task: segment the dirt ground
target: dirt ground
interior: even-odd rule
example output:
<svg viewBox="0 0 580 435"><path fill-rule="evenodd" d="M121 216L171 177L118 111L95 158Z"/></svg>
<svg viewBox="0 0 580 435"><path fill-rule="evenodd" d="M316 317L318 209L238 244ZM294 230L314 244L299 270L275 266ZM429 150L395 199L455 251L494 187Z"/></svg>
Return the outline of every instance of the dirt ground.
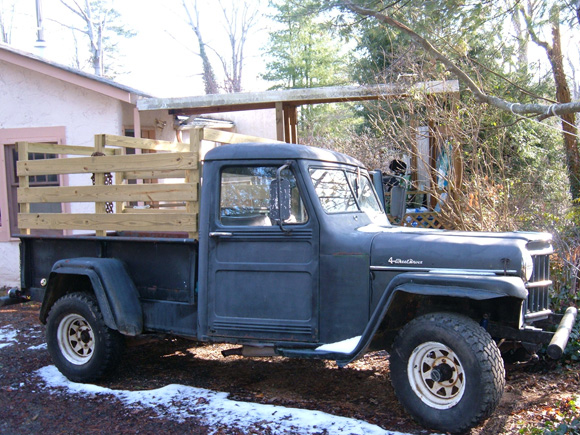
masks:
<svg viewBox="0 0 580 435"><path fill-rule="evenodd" d="M145 390L159 388L169 384L180 384L230 393L230 399L317 410L336 415L363 420L389 430L419 434L431 433L413 422L397 402L390 384L387 356L385 352L375 352L341 370L330 362L269 358L247 359L238 356L223 358L220 351L228 346L202 345L180 339L164 339L156 342L134 343L128 347L119 370L99 386L122 390ZM260 429L259 424L248 430L226 427L208 428L195 418L189 418L182 422L160 418L151 410L126 407L115 399L51 394L38 384L39 379L33 372L52 363L45 347L32 351L30 347L44 344L44 328L37 319L39 306L34 303L0 308L0 328L7 327L19 331L20 341L0 349L0 434L45 434L108 433L122 434L185 433L207 433L211 430L223 434L237 434L242 433L269 434L272 430ZM567 368L560 365L537 364L533 366L507 366L507 390L496 413L481 426L470 431L475 435L530 433L548 419L558 419L558 413L569 400L580 394L580 367Z"/></svg>

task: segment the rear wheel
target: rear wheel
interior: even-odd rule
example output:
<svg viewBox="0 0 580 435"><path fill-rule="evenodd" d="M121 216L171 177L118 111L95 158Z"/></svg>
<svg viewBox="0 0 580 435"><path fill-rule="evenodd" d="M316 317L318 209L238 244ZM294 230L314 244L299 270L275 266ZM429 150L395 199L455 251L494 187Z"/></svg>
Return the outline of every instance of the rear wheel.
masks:
<svg viewBox="0 0 580 435"><path fill-rule="evenodd" d="M480 423L491 414L501 399L505 383L503 361L495 343L486 331L471 319L460 315L443 313L436 313L414 319L400 331L393 345L390 361L392 384L401 403L416 420L427 427L448 432L462 432Z"/></svg>
<svg viewBox="0 0 580 435"><path fill-rule="evenodd" d="M88 382L97 380L115 368L119 363L124 346L124 338L119 332L107 327L97 303L92 295L85 293L72 293L64 296L57 301L51 309L47 321L47 346L53 360L58 369L69 379L76 382Z"/></svg>

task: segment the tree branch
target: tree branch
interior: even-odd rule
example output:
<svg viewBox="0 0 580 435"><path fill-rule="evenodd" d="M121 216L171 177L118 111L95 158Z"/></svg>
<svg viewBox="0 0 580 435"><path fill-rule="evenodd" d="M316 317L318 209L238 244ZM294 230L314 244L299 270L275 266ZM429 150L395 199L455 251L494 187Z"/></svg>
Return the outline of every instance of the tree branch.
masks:
<svg viewBox="0 0 580 435"><path fill-rule="evenodd" d="M448 57L435 48L428 40L424 38L404 24L383 13L359 6L353 3L349 0L341 0L340 3L347 9L357 14L369 17L373 17L386 26L393 27L405 33L414 41L423 47L427 53L439 61L462 82L469 88L478 102L485 103L505 111L509 111L516 114L533 114L538 115L543 119L552 116L556 116L571 113L580 112L580 101L575 102L549 105L537 104L529 104L513 103L492 95L489 95L482 91L470 77Z"/></svg>

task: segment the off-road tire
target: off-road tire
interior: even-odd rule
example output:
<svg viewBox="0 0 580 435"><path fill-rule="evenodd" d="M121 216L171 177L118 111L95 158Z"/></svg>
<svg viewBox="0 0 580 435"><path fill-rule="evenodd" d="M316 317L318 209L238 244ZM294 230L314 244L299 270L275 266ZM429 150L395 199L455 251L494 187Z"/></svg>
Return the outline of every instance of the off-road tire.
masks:
<svg viewBox="0 0 580 435"><path fill-rule="evenodd" d="M395 339L390 357L391 381L398 399L415 420L426 427L446 432L461 433L479 424L491 414L500 401L505 385L505 371L500 352L490 335L474 321L467 317L452 313L434 313L416 318L402 328Z"/></svg>
<svg viewBox="0 0 580 435"><path fill-rule="evenodd" d="M55 302L48 314L46 334L48 350L57 368L70 380L76 382L94 382L109 373L119 364L124 348L124 338L119 332L108 327L105 323L97 302L93 295L79 292L67 294Z"/></svg>

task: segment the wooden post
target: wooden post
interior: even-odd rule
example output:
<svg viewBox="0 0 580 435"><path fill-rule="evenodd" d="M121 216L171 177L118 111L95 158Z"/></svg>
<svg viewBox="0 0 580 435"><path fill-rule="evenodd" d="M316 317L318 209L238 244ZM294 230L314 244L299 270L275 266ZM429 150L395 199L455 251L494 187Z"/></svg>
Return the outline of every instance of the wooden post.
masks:
<svg viewBox="0 0 580 435"><path fill-rule="evenodd" d="M201 157L201 143L203 139L204 131L202 127L196 127L190 131L190 151L193 152L198 153L198 164L196 170L185 170L185 183L189 183L196 186L197 194L197 201L186 201L186 213L189 215L196 215L196 232L188 232L188 238L197 238L198 232L197 230L199 226L199 210L200 188L200 173L201 167L200 163Z"/></svg>
<svg viewBox="0 0 580 435"><path fill-rule="evenodd" d="M276 124L277 140L280 141L284 142L285 141L284 132L284 114L283 103L281 102L276 102L275 108L276 112Z"/></svg>
<svg viewBox="0 0 580 435"><path fill-rule="evenodd" d="M24 161L29 161L28 142L17 142L18 154L18 160L23 162ZM24 176L19 176L19 188L28 188L30 185L29 178L28 174ZM30 203L19 203L19 213L28 214L30 213ZM25 234L29 235L31 232L29 228L20 228L19 224L19 230L21 234Z"/></svg>
<svg viewBox="0 0 580 435"><path fill-rule="evenodd" d="M299 142L297 128L297 106L293 105L287 105L286 110L289 121L289 129L290 133L288 142L298 144Z"/></svg>
<svg viewBox="0 0 580 435"><path fill-rule="evenodd" d="M94 143L95 155L91 158L96 159L100 157L96 153L104 153L105 141L105 135L99 134L94 136ZM94 173L94 186L105 186L105 173ZM106 214L106 202L95 202L95 214ZM96 230L95 233L96 236L106 236L106 230Z"/></svg>
<svg viewBox="0 0 580 435"><path fill-rule="evenodd" d="M120 185L124 184L125 174L125 172L119 171L115 173L115 185ZM119 201L115 203L115 213L122 213L124 208L124 202L120 201L119 203ZM125 149L121 148L122 149L116 149L115 151L115 155L121 155L125 154Z"/></svg>

